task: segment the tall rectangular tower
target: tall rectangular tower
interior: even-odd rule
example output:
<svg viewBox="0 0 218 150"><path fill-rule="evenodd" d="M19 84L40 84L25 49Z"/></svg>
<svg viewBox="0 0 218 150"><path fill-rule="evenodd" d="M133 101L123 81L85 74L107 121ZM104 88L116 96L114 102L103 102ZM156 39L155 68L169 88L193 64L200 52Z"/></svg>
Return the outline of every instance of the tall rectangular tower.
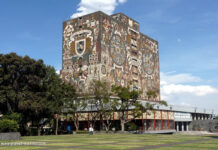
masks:
<svg viewBox="0 0 218 150"><path fill-rule="evenodd" d="M66 21L63 24L63 43L62 66L61 76L64 81L74 83L78 88L78 90L83 90L87 89L90 82L94 79L107 81L111 84L126 86L131 82L132 82L131 88L133 89L142 91L141 100L148 100L146 95L147 91L154 90L158 92L158 95L156 99L149 99L160 101L160 82L159 63L158 42L139 32L139 23L125 15L121 13L115 14L110 16L105 14L102 12L96 12L81 17Z"/></svg>

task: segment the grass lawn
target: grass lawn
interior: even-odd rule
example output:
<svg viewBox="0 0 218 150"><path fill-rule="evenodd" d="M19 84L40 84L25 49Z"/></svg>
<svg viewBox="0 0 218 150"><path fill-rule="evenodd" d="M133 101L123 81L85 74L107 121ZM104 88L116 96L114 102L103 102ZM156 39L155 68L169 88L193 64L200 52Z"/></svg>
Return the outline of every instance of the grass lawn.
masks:
<svg viewBox="0 0 218 150"><path fill-rule="evenodd" d="M77 135L70 135L48 136L36 136L22 137L22 139L18 141L0 141L0 150L16 150L49 149L60 149L65 150L73 149L77 150L84 149L82 150L91 149L95 150L99 149L112 150L122 149L139 150L147 149L170 150L207 150L205 149L214 150L218 150L218 136L204 136L182 135L177 134L171 135L163 135L151 134L153 135L145 134L106 134L84 135L79 134ZM5 146L2 144L7 143L12 143L10 142L20 144L22 145ZM34 144L34 142L41 145L26 145L29 144Z"/></svg>

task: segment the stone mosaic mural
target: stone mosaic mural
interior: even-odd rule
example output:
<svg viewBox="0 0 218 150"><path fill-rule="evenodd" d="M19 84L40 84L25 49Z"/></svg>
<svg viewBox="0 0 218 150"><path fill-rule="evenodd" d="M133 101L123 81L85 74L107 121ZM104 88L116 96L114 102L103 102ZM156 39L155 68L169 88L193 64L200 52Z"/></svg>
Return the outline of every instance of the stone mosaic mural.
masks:
<svg viewBox="0 0 218 150"><path fill-rule="evenodd" d="M131 82L131 89L140 90L142 91L141 99L147 100L146 92L150 90L155 90L159 91L160 86L159 65L158 42L139 32L139 23L121 13L109 16L101 12L98 12L71 20L65 21L63 24L63 62L61 74L64 81L74 84L81 90L87 89L89 84L92 79L106 80L112 84L126 86ZM158 98L149 100L160 100L160 97L158 93Z"/></svg>

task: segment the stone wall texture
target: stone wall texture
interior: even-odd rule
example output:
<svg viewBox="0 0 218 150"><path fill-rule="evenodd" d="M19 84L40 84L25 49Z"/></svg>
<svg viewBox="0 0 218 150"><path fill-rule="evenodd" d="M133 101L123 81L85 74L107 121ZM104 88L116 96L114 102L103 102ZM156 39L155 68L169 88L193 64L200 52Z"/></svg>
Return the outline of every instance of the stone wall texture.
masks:
<svg viewBox="0 0 218 150"><path fill-rule="evenodd" d="M0 140L20 140L21 136L19 132L11 132L7 133L0 133Z"/></svg>
<svg viewBox="0 0 218 150"><path fill-rule="evenodd" d="M195 131L204 131L217 132L218 134L218 120L195 120L191 122L189 126L189 129Z"/></svg>
<svg viewBox="0 0 218 150"><path fill-rule="evenodd" d="M131 88L133 89L142 91L141 99L147 100L146 92L150 90L157 90L158 94L157 98L149 100L160 101L160 84L159 59L158 42L139 32L139 23L121 13L115 14L111 16L107 15L102 12L96 12L81 17L66 21L63 24L63 41L62 64L62 69L61 73L62 79L66 82L70 82L74 84L78 87L78 90L88 90L88 86L93 79L104 80L112 84L126 86L131 82L132 82Z"/></svg>

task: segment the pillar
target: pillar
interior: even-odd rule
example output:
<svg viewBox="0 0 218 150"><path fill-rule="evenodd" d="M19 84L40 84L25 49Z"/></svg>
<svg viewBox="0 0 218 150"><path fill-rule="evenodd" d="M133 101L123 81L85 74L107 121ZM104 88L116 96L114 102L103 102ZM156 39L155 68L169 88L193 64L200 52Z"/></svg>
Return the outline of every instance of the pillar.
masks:
<svg viewBox="0 0 218 150"><path fill-rule="evenodd" d="M155 112L153 113L154 117L154 130L156 130L156 121L155 116Z"/></svg>
<svg viewBox="0 0 218 150"><path fill-rule="evenodd" d="M189 131L189 122L187 122L186 125L186 130Z"/></svg>
<svg viewBox="0 0 218 150"><path fill-rule="evenodd" d="M163 130L163 124L162 113L162 109L161 111L161 130Z"/></svg>
<svg viewBox="0 0 218 150"><path fill-rule="evenodd" d="M88 130L90 126L89 117L89 111L88 113Z"/></svg>
<svg viewBox="0 0 218 150"><path fill-rule="evenodd" d="M182 125L182 131L184 131L184 123L182 122L181 121Z"/></svg>
<svg viewBox="0 0 218 150"><path fill-rule="evenodd" d="M143 132L145 128L144 124L144 121L143 114L142 115L142 130Z"/></svg>
<svg viewBox="0 0 218 150"><path fill-rule="evenodd" d="M169 129L169 111L167 109L167 129Z"/></svg>
<svg viewBox="0 0 218 150"><path fill-rule="evenodd" d="M176 129L178 133L179 130L179 122L176 122Z"/></svg>

